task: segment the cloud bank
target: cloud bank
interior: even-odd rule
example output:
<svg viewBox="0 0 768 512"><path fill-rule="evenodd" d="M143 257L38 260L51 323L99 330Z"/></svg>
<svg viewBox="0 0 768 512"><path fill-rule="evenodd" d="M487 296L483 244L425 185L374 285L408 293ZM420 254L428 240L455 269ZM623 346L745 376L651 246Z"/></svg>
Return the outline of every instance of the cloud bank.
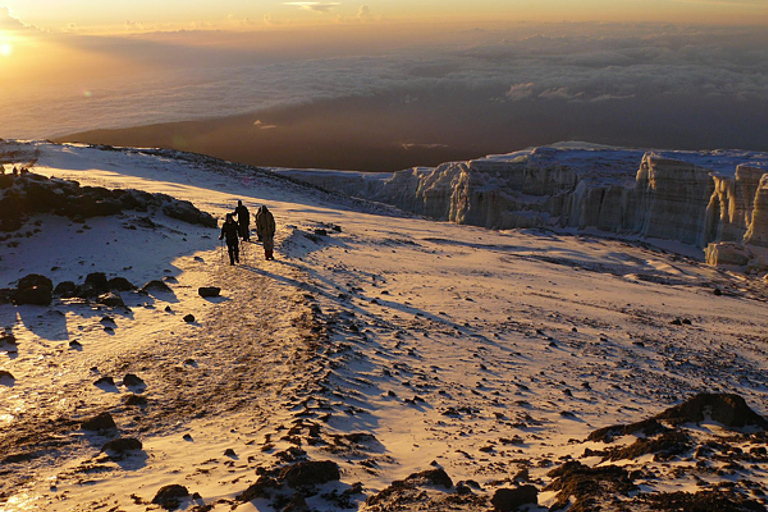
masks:
<svg viewBox="0 0 768 512"><path fill-rule="evenodd" d="M92 129L232 115L343 98L388 98L426 117L444 115L458 127L470 126L511 149L530 143L545 143L571 137L615 144L693 147L732 146L768 150L768 30L757 28L696 29L676 27L573 24L546 28L522 26L508 31L468 31L443 35L438 42L393 46L380 51L355 41L315 40L312 48L291 43L293 35L284 33L284 42L219 40L206 44L185 44L195 33L149 38L115 39L79 38L79 47L141 62L153 70L139 80L88 85L92 96L55 97L54 92L39 93L37 103L25 100L0 107L11 115L5 117L2 137L39 137ZM331 9L336 3L293 2L298 8ZM39 116L41 101L48 101L45 120ZM371 14L364 5L359 12L361 18Z"/></svg>

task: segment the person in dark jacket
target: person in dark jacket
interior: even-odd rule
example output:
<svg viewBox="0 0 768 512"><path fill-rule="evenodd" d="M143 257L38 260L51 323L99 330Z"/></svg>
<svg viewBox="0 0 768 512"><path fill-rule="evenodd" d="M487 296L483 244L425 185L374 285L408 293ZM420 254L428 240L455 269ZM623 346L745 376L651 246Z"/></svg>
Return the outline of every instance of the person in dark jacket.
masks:
<svg viewBox="0 0 768 512"><path fill-rule="evenodd" d="M245 241L250 241L250 235L249 222L250 222L248 209L244 206L241 200L238 200L238 205L235 210L235 214L237 215L237 222L239 227L240 233L240 237Z"/></svg>
<svg viewBox="0 0 768 512"><path fill-rule="evenodd" d="M238 224L234 219L233 214L228 213L222 226L221 233L219 237L219 240L225 239L227 244L229 257L230 261L230 265L234 265L235 263L239 263L239 244L238 240L239 228Z"/></svg>
<svg viewBox="0 0 768 512"><path fill-rule="evenodd" d="M270 260L274 260L273 252L274 248L274 236L276 229L275 221L273 215L263 204L259 209L256 215L256 231L263 244L265 256L265 259Z"/></svg>

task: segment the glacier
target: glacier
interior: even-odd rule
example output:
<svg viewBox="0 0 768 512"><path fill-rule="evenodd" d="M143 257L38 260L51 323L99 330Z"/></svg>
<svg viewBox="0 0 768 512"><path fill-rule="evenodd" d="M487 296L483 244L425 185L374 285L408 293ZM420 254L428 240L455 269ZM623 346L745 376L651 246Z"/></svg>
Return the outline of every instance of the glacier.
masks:
<svg viewBox="0 0 768 512"><path fill-rule="evenodd" d="M768 270L768 153L739 150L683 151L622 148L575 142L567 142L461 162L444 163L434 168L417 167L392 173L290 169L275 169L281 173L329 190L397 206L403 210L437 220L501 230L520 228L546 228L588 230L612 235L675 241L701 249L708 262L715 265L731 265Z"/></svg>

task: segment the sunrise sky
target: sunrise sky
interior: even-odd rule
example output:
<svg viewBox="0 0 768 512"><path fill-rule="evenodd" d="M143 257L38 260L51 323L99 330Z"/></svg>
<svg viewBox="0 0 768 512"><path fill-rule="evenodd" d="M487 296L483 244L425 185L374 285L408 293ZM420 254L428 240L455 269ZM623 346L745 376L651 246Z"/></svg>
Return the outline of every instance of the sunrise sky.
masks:
<svg viewBox="0 0 768 512"><path fill-rule="evenodd" d="M307 105L342 99L370 98L364 109L377 109L388 101L408 106L409 125L431 122L434 134L450 120L459 134L464 124L486 116L498 116L498 125L515 127L515 132L504 135L503 147L530 142L552 142L563 137L587 137L600 142L684 144L688 147L720 145L761 146L768 140L764 121L768 106L768 0L431 0L329 1L221 0L217 1L141 0L108 3L103 0L0 0L0 138L38 138L87 130L239 115L282 106ZM426 144L448 144L436 138Z"/></svg>

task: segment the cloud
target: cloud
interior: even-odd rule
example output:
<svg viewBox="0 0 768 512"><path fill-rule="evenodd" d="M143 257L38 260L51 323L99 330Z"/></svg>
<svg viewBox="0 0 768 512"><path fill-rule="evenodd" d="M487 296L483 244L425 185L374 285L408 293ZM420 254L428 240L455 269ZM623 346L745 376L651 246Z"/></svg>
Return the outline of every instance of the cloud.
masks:
<svg viewBox="0 0 768 512"><path fill-rule="evenodd" d="M35 29L36 27L24 24L24 23L12 15L9 8L0 6L0 30L13 31Z"/></svg>
<svg viewBox="0 0 768 512"><path fill-rule="evenodd" d="M511 85L509 89L505 94L506 98L511 101L517 101L529 98L534 95L535 84L531 82L523 83Z"/></svg>
<svg viewBox="0 0 768 512"><path fill-rule="evenodd" d="M294 6L317 13L327 13L340 5L339 3L331 2L298 1L300 2L284 2L283 5Z"/></svg>

